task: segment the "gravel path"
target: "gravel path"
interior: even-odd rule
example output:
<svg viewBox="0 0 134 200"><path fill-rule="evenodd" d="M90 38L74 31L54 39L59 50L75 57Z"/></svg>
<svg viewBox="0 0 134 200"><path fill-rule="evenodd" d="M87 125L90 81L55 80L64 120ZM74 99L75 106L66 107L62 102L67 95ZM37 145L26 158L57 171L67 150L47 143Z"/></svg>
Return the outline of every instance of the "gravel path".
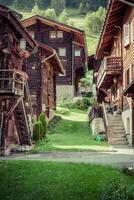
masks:
<svg viewBox="0 0 134 200"><path fill-rule="evenodd" d="M6 157L0 157L0 160L30 160L49 161L63 162L80 163L87 163L94 164L107 165L119 167L130 166L134 165L134 156L133 152L126 154L121 153L117 152L109 152L105 153L97 152L44 152L46 153L32 154L16 154Z"/></svg>

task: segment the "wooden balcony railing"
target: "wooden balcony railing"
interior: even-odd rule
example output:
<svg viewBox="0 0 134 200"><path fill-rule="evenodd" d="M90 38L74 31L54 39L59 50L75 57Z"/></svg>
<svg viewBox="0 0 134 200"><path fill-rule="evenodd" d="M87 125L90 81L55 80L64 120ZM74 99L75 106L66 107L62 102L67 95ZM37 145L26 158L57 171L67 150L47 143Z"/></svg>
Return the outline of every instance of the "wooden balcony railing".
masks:
<svg viewBox="0 0 134 200"><path fill-rule="evenodd" d="M24 95L24 88L27 80L27 76L26 73L23 72L15 69L0 69L0 94L8 94L21 95L19 96Z"/></svg>
<svg viewBox="0 0 134 200"><path fill-rule="evenodd" d="M97 81L97 87L100 88L101 84L106 77L106 76L109 77L106 75L114 75L116 76L121 74L122 66L122 61L121 57L104 57L104 60L102 62L98 72Z"/></svg>
<svg viewBox="0 0 134 200"><path fill-rule="evenodd" d="M88 115L89 121L90 122L95 118L103 118L103 111L101 106L95 106L93 107L92 107Z"/></svg>

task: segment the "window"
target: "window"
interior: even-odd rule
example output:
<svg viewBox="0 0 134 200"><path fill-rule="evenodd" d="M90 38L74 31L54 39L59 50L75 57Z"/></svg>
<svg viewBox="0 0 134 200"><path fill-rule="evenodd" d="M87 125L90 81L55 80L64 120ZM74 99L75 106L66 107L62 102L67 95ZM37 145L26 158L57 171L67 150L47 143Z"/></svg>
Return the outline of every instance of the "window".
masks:
<svg viewBox="0 0 134 200"><path fill-rule="evenodd" d="M130 24L128 23L129 24L124 24L123 27L123 35L124 47L127 47L130 43Z"/></svg>
<svg viewBox="0 0 134 200"><path fill-rule="evenodd" d="M24 50L26 49L26 41L23 37L21 40L20 38L20 48Z"/></svg>
<svg viewBox="0 0 134 200"><path fill-rule="evenodd" d="M31 37L34 39L35 39L35 32L30 32Z"/></svg>
<svg viewBox="0 0 134 200"><path fill-rule="evenodd" d="M63 38L63 31L50 31L50 38L53 39L59 38Z"/></svg>
<svg viewBox="0 0 134 200"><path fill-rule="evenodd" d="M59 56L66 56L66 48L60 48L58 49L59 53Z"/></svg>
<svg viewBox="0 0 134 200"><path fill-rule="evenodd" d="M63 38L63 31L57 31L57 38Z"/></svg>
<svg viewBox="0 0 134 200"><path fill-rule="evenodd" d="M79 50L75 50L75 57L79 57L81 55L81 51Z"/></svg>
<svg viewBox="0 0 134 200"><path fill-rule="evenodd" d="M50 31L50 37L51 39L55 39L56 37L56 31Z"/></svg>
<svg viewBox="0 0 134 200"><path fill-rule="evenodd" d="M130 28L131 38L131 44L133 42L134 38L134 19L133 19L130 24Z"/></svg>

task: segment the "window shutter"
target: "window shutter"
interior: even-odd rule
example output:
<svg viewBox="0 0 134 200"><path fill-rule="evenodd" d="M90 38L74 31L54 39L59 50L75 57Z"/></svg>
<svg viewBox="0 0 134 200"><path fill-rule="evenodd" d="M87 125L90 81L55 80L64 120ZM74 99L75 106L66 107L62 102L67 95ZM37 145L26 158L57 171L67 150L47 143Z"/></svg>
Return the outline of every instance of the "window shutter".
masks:
<svg viewBox="0 0 134 200"><path fill-rule="evenodd" d="M130 43L130 24L128 23L129 24L124 24L123 29L123 33L124 43L124 47L128 46Z"/></svg>

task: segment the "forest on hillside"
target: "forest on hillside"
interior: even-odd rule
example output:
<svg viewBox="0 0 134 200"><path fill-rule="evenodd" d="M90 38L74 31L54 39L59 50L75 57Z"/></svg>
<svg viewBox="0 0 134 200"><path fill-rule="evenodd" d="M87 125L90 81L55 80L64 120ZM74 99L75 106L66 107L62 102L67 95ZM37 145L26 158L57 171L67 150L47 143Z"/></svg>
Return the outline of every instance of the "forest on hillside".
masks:
<svg viewBox="0 0 134 200"><path fill-rule="evenodd" d="M51 0L0 0L0 4L2 4L8 6L12 6L12 5L16 7L18 7L18 9L32 9L36 3L40 8L44 8L45 9L51 6ZM106 8L108 0L62 0L62 2L64 2L66 7L75 8L79 8L81 4L82 5L84 6L82 7L86 7L86 9L93 11L99 10L97 9L101 6L105 8ZM54 1L59 1L61 4L61 0L56 0Z"/></svg>
<svg viewBox="0 0 134 200"><path fill-rule="evenodd" d="M18 12L23 15L23 19L24 19L28 18L34 15L39 15L45 17L50 18L65 24L84 30L86 34L87 39L87 43L89 51L89 54L93 54L95 51L103 22L105 17L108 0L0 0L0 4L1 4L5 5Z"/></svg>

